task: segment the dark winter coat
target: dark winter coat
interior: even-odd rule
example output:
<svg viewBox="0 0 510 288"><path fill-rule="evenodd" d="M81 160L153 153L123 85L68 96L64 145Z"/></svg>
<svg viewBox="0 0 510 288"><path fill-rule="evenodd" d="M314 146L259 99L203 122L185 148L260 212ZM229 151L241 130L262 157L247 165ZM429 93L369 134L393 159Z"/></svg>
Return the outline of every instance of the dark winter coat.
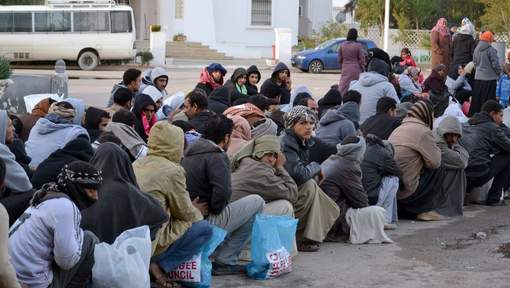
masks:
<svg viewBox="0 0 510 288"><path fill-rule="evenodd" d="M273 98L267 95L266 94L266 90L270 89L270 87L276 84L276 80L280 71L286 70L289 71L289 78L290 76L290 71L286 64L282 63L284 62L279 62L274 69L270 79L265 80L261 88L261 93L267 96L267 97L271 98ZM289 104L291 96L290 92L287 88L286 83L281 83L283 84L279 85L281 94L281 104Z"/></svg>
<svg viewBox="0 0 510 288"><path fill-rule="evenodd" d="M448 88L445 83L446 79L445 78L440 76L437 72L433 70L429 77L424 81L424 87L423 92L425 92L434 91L439 93L444 92L448 92Z"/></svg>
<svg viewBox="0 0 510 288"><path fill-rule="evenodd" d="M324 96L323 98L319 99L318 104L317 102L319 109L319 118L322 118L328 110L333 108L342 104L342 97L340 93L336 87L335 88L331 88Z"/></svg>
<svg viewBox="0 0 510 288"><path fill-rule="evenodd" d="M322 171L319 163L310 161L310 149L315 144L315 140L312 138L304 143L291 130L287 129L281 137L282 150L287 160L284 166L287 171L294 180L298 186L299 186L318 175Z"/></svg>
<svg viewBox="0 0 510 288"><path fill-rule="evenodd" d="M141 113L143 113L143 109L149 105L153 105L155 110L156 106L156 105L153 99L148 95L144 94L141 94L136 98L132 111L134 114L136 119L135 128L136 131L139 135L144 141L146 143L147 143L148 137L143 126ZM152 120L150 119L146 119L150 122ZM154 114L154 118L155 116L157 114Z"/></svg>
<svg viewBox="0 0 510 288"><path fill-rule="evenodd" d="M356 136L356 130L354 125L352 121L347 118L339 109L334 109L328 110L324 116L320 119L316 133L316 137L328 144L335 146L341 142L345 138L349 136Z"/></svg>
<svg viewBox="0 0 510 288"><path fill-rule="evenodd" d="M229 91L228 87L223 86L219 88L212 92L210 96L208 98L208 110L214 112L218 114L223 114L223 112L231 106L231 100Z"/></svg>
<svg viewBox="0 0 510 288"><path fill-rule="evenodd" d="M195 88L201 89L209 96L213 91L214 90L212 86L208 83L198 83Z"/></svg>
<svg viewBox="0 0 510 288"><path fill-rule="evenodd" d="M232 103L233 103L239 99L243 99L241 98L247 99L249 95L245 94L240 93L236 87L237 79L244 75L247 75L247 70L243 68L238 68L236 69L235 69L232 75L230 80L229 80L225 83L224 87L227 87L230 96L231 102Z"/></svg>
<svg viewBox="0 0 510 288"><path fill-rule="evenodd" d="M375 115L368 118L360 127L360 129L364 135L372 134L383 140L387 140L391 134L402 122L402 118L393 117L385 113L380 113Z"/></svg>
<svg viewBox="0 0 510 288"><path fill-rule="evenodd" d="M252 65L247 69L248 77L249 79L250 74L257 74L259 79L257 83L257 84L260 82L261 78L261 74L256 65ZM247 81L246 85L247 91L249 96L258 94L258 87L249 83L249 81Z"/></svg>
<svg viewBox="0 0 510 288"><path fill-rule="evenodd" d="M203 138L200 138L185 151L184 157L182 164L186 172L186 178L187 188L190 195L191 199L200 198L201 202L206 202L209 208L209 212L214 215L220 214L229 202L232 194L231 185L231 179L230 164L228 156L221 148L210 141Z"/></svg>
<svg viewBox="0 0 510 288"><path fill-rule="evenodd" d="M203 134L205 127L206 124L210 116L214 114L215 113L207 110L205 111L200 112L191 119L189 121L190 124L194 127L196 131L202 134Z"/></svg>
<svg viewBox="0 0 510 288"><path fill-rule="evenodd" d="M473 54L476 47L476 42L472 35L462 34L458 34L454 37L453 44L453 58L452 65L465 65L473 60Z"/></svg>
<svg viewBox="0 0 510 288"><path fill-rule="evenodd" d="M367 139L367 148L361 166L363 176L362 180L363 186L368 196L369 203L373 205L377 204L382 178L386 176L394 176L401 177L401 172L399 167L394 158L394 149L390 142L384 141L372 135L366 137Z"/></svg>
<svg viewBox="0 0 510 288"><path fill-rule="evenodd" d="M466 170L466 175L469 177L475 177L480 176L489 170L490 164L493 158L491 155L496 155L493 157L498 157L498 154L502 153L506 154L510 153L510 140L505 133L504 128L496 124L487 112L481 112L474 115L463 128L463 135L459 142L469 153L469 159L468 166Z"/></svg>

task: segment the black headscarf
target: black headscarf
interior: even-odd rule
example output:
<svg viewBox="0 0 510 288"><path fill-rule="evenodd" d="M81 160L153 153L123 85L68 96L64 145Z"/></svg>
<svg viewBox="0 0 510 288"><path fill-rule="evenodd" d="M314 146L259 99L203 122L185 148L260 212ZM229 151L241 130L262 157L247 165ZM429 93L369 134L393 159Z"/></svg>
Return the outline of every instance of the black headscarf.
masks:
<svg viewBox="0 0 510 288"><path fill-rule="evenodd" d="M44 184L57 181L57 177L61 170L65 165L78 160L88 162L94 153L92 146L86 138L78 137L68 143L62 148L55 151L45 160L39 164L31 179L34 189L40 189Z"/></svg>
<svg viewBox="0 0 510 288"><path fill-rule="evenodd" d="M136 97L135 104L134 104L132 112L134 113L136 119L135 128L135 129L142 139L147 143L148 137L146 134L143 126L142 117L141 113L142 113L144 108L150 105L153 105L156 109L156 105L153 99L149 96L145 94L141 94ZM146 119L150 122L151 119Z"/></svg>
<svg viewBox="0 0 510 288"><path fill-rule="evenodd" d="M89 208L82 212L82 219L81 224L82 228L92 231L102 242L113 243L118 236L125 231L143 225L148 225L151 231L151 236L153 240L156 233L163 223L168 222L168 216L160 204L148 194L143 192L139 189L129 157L118 145L111 143L105 143L100 145L90 163L94 165L95 167L104 171L104 183L99 189L99 201Z"/></svg>
<svg viewBox="0 0 510 288"><path fill-rule="evenodd" d="M57 177L57 182L48 183L44 185L39 191L35 193L31 203L32 206L36 206L48 199L55 198L60 198L60 194L65 194L78 208L81 211L93 205L97 201L94 199L89 197L84 188L98 189L102 182L102 178L101 171L97 169L89 163L81 161L75 161L64 166Z"/></svg>
<svg viewBox="0 0 510 288"><path fill-rule="evenodd" d="M102 118L110 118L109 113L101 109L99 109L94 107L90 107L86 110L85 117L85 124L84 126L87 130L89 134L92 143L93 142L102 134L102 131L99 130L99 125L101 121Z"/></svg>

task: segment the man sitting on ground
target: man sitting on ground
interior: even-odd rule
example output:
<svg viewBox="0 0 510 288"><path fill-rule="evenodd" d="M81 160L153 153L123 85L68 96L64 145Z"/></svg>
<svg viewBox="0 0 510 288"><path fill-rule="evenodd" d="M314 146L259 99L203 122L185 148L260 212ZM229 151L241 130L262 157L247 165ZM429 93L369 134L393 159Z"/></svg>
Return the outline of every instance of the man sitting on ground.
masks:
<svg viewBox="0 0 510 288"><path fill-rule="evenodd" d="M371 134L375 135L382 140L387 140L391 134L401 123L402 119L396 117L397 103L394 98L386 97L381 97L377 102L376 115L369 117L360 127L360 129L365 136Z"/></svg>
<svg viewBox="0 0 510 288"><path fill-rule="evenodd" d="M191 125L195 127L196 131L202 134L205 127L207 123L208 118L214 113L208 110L208 102L207 95L200 89L195 89L188 94L185 99L183 111L188 118Z"/></svg>

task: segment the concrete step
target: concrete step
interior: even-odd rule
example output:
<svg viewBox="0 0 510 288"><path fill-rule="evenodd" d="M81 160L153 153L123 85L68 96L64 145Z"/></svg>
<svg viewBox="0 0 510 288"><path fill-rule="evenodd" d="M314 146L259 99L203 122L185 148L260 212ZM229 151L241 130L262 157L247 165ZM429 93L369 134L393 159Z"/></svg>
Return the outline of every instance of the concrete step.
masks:
<svg viewBox="0 0 510 288"><path fill-rule="evenodd" d="M167 42L166 47L166 56L170 58L197 59L229 60L234 58L233 57L229 57L222 53L214 49L212 49L208 46L197 42Z"/></svg>

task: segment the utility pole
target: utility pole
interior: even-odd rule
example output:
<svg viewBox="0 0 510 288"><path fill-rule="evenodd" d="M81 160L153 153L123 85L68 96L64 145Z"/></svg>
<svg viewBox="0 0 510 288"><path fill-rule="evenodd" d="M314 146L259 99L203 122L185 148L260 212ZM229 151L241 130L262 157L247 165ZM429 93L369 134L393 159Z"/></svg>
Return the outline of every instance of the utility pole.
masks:
<svg viewBox="0 0 510 288"><path fill-rule="evenodd" d="M385 0L385 9L384 28L383 44L383 48L387 53L389 42L389 33L390 11L390 0Z"/></svg>

